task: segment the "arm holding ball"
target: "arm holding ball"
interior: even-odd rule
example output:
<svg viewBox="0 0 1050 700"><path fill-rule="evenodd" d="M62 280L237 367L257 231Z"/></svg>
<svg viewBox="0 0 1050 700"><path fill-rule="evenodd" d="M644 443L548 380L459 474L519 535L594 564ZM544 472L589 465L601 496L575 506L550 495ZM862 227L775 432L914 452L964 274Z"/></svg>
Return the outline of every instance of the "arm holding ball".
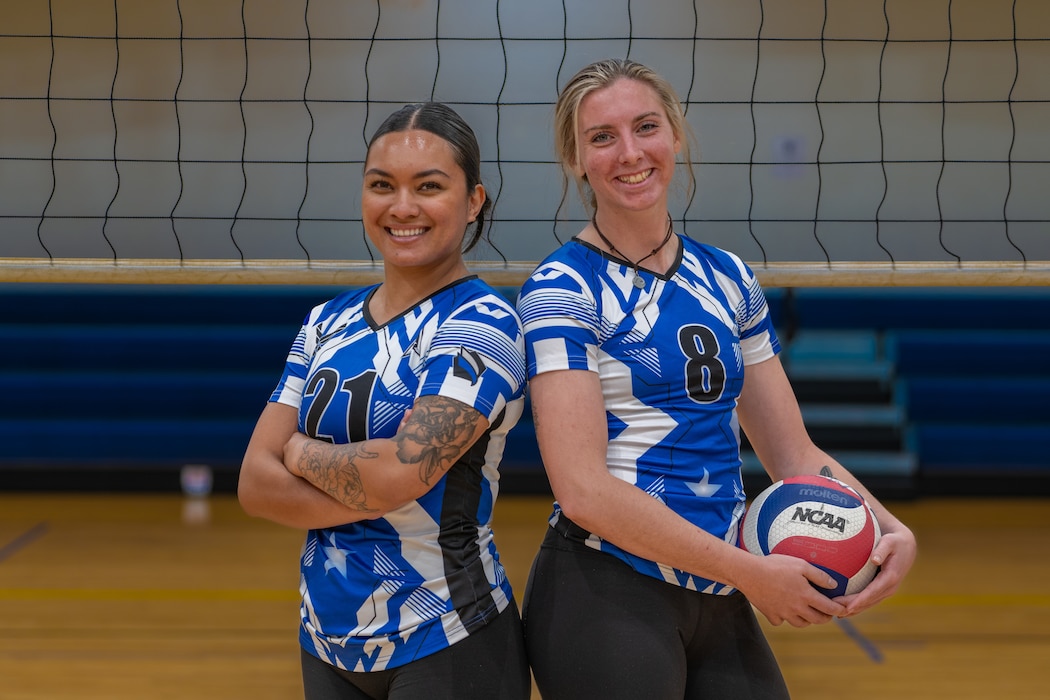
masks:
<svg viewBox="0 0 1050 700"><path fill-rule="evenodd" d="M818 465L830 472L830 476L851 486L868 502L879 524L882 536L872 555L873 562L880 567L879 574L863 591L836 599L846 607L846 616L855 615L894 594L913 564L917 553L915 535L865 488L861 482L842 465L813 443L805 427L797 401L779 359L775 358L748 367L738 406L740 423L763 466L774 481L804 474L816 473Z"/></svg>

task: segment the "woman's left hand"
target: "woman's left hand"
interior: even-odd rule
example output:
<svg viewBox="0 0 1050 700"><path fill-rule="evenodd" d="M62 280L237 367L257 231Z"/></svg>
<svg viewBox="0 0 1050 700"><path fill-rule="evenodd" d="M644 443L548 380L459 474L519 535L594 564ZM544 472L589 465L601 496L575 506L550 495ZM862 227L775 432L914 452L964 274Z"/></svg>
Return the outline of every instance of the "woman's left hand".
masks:
<svg viewBox="0 0 1050 700"><path fill-rule="evenodd" d="M858 614L894 594L913 564L917 554L917 545L915 537L911 530L898 522L893 530L884 533L872 554L872 561L880 567L878 574L861 592L835 599L847 608L847 617Z"/></svg>
<svg viewBox="0 0 1050 700"><path fill-rule="evenodd" d="M300 463L303 453L303 448L310 438L304 434L297 431L288 440L284 445L283 456L283 462L287 470L293 475L299 477L304 477L300 467Z"/></svg>

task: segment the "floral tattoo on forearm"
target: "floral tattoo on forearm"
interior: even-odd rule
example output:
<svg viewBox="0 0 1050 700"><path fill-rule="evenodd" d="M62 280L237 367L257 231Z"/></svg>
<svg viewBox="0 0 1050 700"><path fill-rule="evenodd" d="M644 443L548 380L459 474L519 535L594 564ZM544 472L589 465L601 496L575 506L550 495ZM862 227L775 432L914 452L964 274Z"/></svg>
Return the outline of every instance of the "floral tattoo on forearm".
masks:
<svg viewBox="0 0 1050 700"><path fill-rule="evenodd" d="M421 481L429 486L435 474L440 474L451 467L453 463L471 444L480 415L475 409L458 401L439 396L431 396L420 400L415 406L406 427L395 437L398 457L404 464L417 464Z"/></svg>
<svg viewBox="0 0 1050 700"><path fill-rule="evenodd" d="M369 507L358 464L362 460L373 459L379 455L366 449L359 443L343 445L334 456L330 451L331 445L308 443L303 449L298 465L301 474L314 485L331 495L349 508L361 512L375 512L374 508Z"/></svg>
<svg viewBox="0 0 1050 700"><path fill-rule="evenodd" d="M404 465L417 465L420 481L430 487L436 475L443 474L470 445L473 439L480 416L476 410L458 401L438 396L429 396L417 402L408 421L393 439L398 457ZM363 442L335 446L318 442L308 442L303 448L296 467L304 478L348 507L359 512L377 512L369 505L360 469L368 467L368 462L379 458L380 454Z"/></svg>

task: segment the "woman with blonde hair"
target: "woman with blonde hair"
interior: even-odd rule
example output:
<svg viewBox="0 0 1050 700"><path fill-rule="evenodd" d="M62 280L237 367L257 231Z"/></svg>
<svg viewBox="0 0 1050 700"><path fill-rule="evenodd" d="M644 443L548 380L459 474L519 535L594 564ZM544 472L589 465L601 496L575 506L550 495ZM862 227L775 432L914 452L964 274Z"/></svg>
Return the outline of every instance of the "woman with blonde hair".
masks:
<svg viewBox="0 0 1050 700"><path fill-rule="evenodd" d="M894 593L917 554L913 534L807 435L796 400L777 355L780 348L761 287L751 270L736 255L676 233L667 206L679 156L689 168L687 126L677 97L668 82L644 65L627 60L604 60L585 67L562 89L555 111L556 151L565 171L575 179L594 215L581 232L542 262L521 290L517 306L525 328L530 393L541 454L556 501L546 537L533 565L524 604L526 642L536 681L544 698L786 698L788 689L751 606L775 624L810 625L856 614ZM835 585L828 573L800 559L780 555L754 556L736 546L737 528L746 504L741 475L740 432L742 428L772 479L823 471L859 489L873 507L884 534L872 557L882 571L862 593L832 599L819 590Z"/></svg>

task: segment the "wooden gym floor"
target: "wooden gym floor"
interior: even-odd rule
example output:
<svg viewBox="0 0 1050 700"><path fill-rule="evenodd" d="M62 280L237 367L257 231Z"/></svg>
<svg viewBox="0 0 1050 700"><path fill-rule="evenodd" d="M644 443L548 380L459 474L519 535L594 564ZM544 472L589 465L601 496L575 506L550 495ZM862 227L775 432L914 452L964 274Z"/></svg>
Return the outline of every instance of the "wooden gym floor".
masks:
<svg viewBox="0 0 1050 700"><path fill-rule="evenodd" d="M0 700L214 700L284 700L301 697L297 644L297 560L302 533L244 516L233 496L221 495L197 503L175 495L66 495L0 494ZM889 503L893 510L917 532L921 554L903 590L893 599L846 623L804 629L766 628L795 698L805 700L851 697L909 699L1046 698L1050 681L1050 499L936 499ZM519 598L550 506L547 497L504 496L497 507L496 537Z"/></svg>

